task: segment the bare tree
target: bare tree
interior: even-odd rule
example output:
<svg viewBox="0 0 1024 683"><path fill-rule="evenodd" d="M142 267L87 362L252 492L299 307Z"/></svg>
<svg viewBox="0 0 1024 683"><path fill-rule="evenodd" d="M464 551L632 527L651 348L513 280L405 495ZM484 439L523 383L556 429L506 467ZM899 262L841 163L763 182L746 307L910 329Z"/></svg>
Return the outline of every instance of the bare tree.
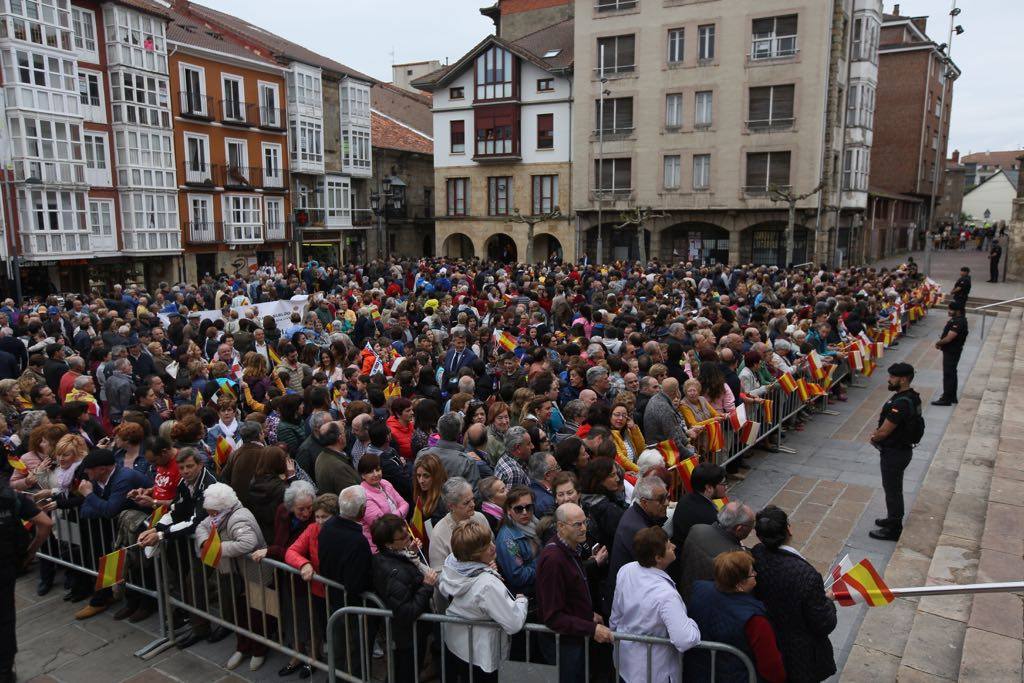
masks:
<svg viewBox="0 0 1024 683"><path fill-rule="evenodd" d="M796 195L790 187L769 186L768 192L770 200L774 202L784 202L788 204L788 216L786 232L786 260L785 267L793 266L793 254L795 247L796 204L816 194L824 188L827 180L822 179L816 187L807 193Z"/></svg>
<svg viewBox="0 0 1024 683"><path fill-rule="evenodd" d="M547 221L557 220L562 217L559 209L556 205L549 214L539 214L523 215L518 208L514 208L510 217L507 222L512 223L519 223L527 225L527 244L525 257L525 263L529 264L533 264L534 260L533 256L534 246L534 233L537 224Z"/></svg>
<svg viewBox="0 0 1024 683"><path fill-rule="evenodd" d="M619 217L620 223L615 227L618 229L626 229L630 227L635 228L638 245L638 251L639 259L645 268L647 264L646 242L644 226L649 220L668 217L668 214L661 212L656 213L652 207L647 206L645 207L637 206L621 212Z"/></svg>

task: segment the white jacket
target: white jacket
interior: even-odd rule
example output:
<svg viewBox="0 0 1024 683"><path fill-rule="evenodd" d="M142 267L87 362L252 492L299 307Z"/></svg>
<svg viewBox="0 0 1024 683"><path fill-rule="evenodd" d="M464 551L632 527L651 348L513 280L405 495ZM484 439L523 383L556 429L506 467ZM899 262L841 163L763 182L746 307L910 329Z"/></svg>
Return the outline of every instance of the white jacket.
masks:
<svg viewBox="0 0 1024 683"><path fill-rule="evenodd" d="M443 567L438 587L443 595L451 600L446 612L448 616L467 620L496 622L499 627L474 626L470 643L470 627L444 623L444 641L450 651L464 661L469 662L488 673L496 671L501 661L507 658L510 647L510 636L523 628L527 617L528 599L523 596L514 599L497 573L481 563L457 561L453 555L449 555ZM469 655L472 648L472 661Z"/></svg>

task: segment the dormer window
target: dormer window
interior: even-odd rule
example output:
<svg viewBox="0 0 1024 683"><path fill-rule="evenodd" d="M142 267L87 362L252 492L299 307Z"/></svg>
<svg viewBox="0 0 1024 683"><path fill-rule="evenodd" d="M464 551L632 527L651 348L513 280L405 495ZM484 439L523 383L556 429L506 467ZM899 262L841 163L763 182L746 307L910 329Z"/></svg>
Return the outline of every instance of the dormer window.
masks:
<svg viewBox="0 0 1024 683"><path fill-rule="evenodd" d="M476 58L475 78L476 82L476 100L495 100L512 98L516 94L515 81L515 66L516 62L511 52L495 45Z"/></svg>

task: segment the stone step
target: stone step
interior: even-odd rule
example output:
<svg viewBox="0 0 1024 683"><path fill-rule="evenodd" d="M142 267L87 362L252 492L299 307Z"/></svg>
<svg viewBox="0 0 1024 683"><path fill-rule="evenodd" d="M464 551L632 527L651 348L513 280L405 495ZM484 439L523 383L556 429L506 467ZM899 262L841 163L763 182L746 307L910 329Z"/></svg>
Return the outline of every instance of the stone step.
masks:
<svg viewBox="0 0 1024 683"><path fill-rule="evenodd" d="M1009 369L995 360L1001 356L1012 358L1021 324L1020 311L997 316L983 345L976 364L961 392L960 401L934 456L909 514L903 534L885 570L885 580L893 587L923 585L932 577L949 579L953 566L964 566L963 559L972 552L958 540L969 532L970 519L984 514L984 507L972 502L971 493L985 487L978 479L982 474L964 453L984 455L986 446L995 450L991 435L998 434L998 420L993 425L991 401L997 401L999 412L1005 400ZM868 609L840 678L844 682L894 680L900 675L904 657L945 662L954 677L958 668L965 628L954 638L944 636L921 643L934 619L942 619L954 614L949 607L938 606L932 601L924 604L927 611L919 611L921 598L900 598L884 608ZM925 670L907 666L907 676L917 673L927 676ZM960 615L967 609L960 603Z"/></svg>

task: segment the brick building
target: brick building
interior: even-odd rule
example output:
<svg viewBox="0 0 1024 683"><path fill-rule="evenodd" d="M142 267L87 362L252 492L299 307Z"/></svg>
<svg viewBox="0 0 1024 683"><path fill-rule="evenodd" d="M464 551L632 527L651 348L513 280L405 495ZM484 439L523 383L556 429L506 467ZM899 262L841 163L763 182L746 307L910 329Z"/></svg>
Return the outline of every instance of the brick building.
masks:
<svg viewBox="0 0 1024 683"><path fill-rule="evenodd" d="M936 205L936 219L939 225L944 226L957 224L961 216L966 185L966 167L960 163L960 154L955 149L950 158L946 160L941 193Z"/></svg>
<svg viewBox="0 0 1024 683"><path fill-rule="evenodd" d="M871 196L865 229L868 237L862 244L867 258L878 258L893 251L912 247L922 239L905 225L913 214L918 232L931 222L928 213L932 196L941 193L944 161L946 157L954 82L961 71L945 54L944 49L927 35L927 16L911 17L900 15L897 10L884 16L880 39L878 86L875 105L875 138L870 170ZM893 225L881 217L890 215L905 216ZM947 83L943 102L943 81ZM895 202L891 212L884 209Z"/></svg>

